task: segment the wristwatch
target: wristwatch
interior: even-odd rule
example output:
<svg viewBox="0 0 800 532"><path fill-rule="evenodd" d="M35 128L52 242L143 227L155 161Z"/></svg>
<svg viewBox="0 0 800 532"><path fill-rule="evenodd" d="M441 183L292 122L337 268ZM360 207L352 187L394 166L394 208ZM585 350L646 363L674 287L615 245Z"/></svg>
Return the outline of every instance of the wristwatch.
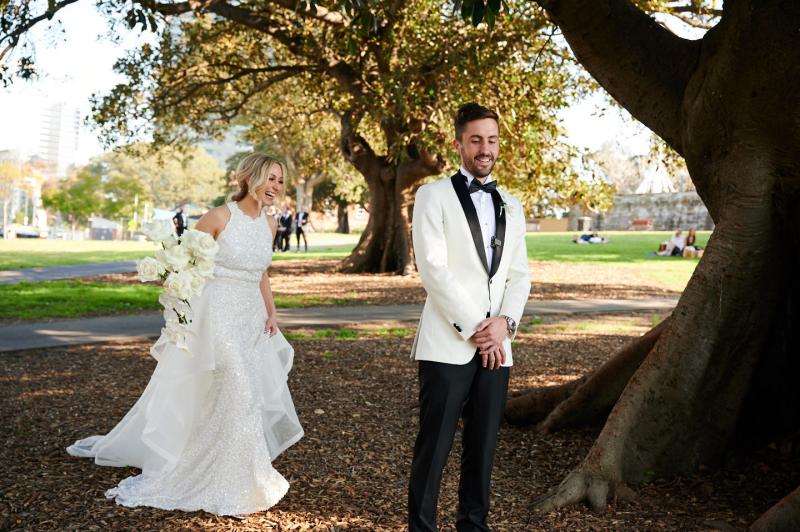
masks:
<svg viewBox="0 0 800 532"><path fill-rule="evenodd" d="M500 317L504 318L507 324L507 333L509 337L513 336L517 328L517 325L516 321L512 318L508 316L504 315Z"/></svg>

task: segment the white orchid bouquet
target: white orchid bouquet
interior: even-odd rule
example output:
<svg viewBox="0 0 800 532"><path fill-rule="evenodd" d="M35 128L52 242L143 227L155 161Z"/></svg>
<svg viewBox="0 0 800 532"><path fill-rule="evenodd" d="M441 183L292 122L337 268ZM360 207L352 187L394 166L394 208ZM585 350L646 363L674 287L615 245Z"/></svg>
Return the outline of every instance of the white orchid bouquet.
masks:
<svg viewBox="0 0 800 532"><path fill-rule="evenodd" d="M207 280L213 277L214 259L219 247L213 237L207 233L195 230L187 230L179 238L174 235L171 220L160 220L146 225L143 230L148 239L159 244L162 248L157 250L154 257L147 257L136 262L139 279L143 282L162 280L166 290L159 296L159 301L164 308L165 328L161 331L180 348L186 349L187 325L192 322L192 310L188 299L201 293Z"/></svg>

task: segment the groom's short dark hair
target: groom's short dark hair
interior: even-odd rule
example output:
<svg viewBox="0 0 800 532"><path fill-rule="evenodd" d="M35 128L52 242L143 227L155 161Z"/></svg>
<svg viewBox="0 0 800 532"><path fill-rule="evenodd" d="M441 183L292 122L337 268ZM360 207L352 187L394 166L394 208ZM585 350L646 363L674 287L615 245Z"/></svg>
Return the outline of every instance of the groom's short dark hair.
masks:
<svg viewBox="0 0 800 532"><path fill-rule="evenodd" d="M482 119L489 118L493 119L499 123L499 117L497 113L474 102L470 102L461 106L457 112L455 122L455 138L461 141L461 137L466 124L469 122Z"/></svg>

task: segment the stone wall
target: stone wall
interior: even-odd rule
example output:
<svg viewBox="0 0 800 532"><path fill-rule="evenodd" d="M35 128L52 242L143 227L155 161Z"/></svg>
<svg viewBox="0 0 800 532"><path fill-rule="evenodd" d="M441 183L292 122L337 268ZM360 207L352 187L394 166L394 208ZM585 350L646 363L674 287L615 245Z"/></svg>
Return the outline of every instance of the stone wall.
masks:
<svg viewBox="0 0 800 532"><path fill-rule="evenodd" d="M705 206L699 196L694 192L678 192L674 193L614 195L613 206L609 212L593 216L593 230L627 230L631 228L631 222L635 219L648 219L653 221L653 230L669 230L694 228L700 230L713 229L714 224Z"/></svg>

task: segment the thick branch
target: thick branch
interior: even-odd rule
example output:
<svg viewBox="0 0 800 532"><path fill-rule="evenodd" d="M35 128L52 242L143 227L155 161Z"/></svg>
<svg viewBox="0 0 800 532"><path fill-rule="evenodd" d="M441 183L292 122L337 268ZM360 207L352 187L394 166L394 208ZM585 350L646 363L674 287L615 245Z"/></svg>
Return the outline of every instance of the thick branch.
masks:
<svg viewBox="0 0 800 532"><path fill-rule="evenodd" d="M254 85L263 88L264 83L270 84L307 71L312 70L313 67L302 65L277 65L268 67L258 68L243 67L237 72L229 76L191 82L187 82L187 88L171 100L167 100L164 105L165 108L174 107L191 98L203 89L212 86L225 85L247 76L255 76L266 73L278 72L281 75L272 77L265 81ZM190 79L199 79L195 73Z"/></svg>
<svg viewBox="0 0 800 532"><path fill-rule="evenodd" d="M362 174L369 185L375 181L382 178L383 173L386 168L385 158L378 156L366 140L356 132L356 125L359 121L353 117L353 111L348 111L342 115L340 120L341 126L341 131L340 148L345 159L349 162Z"/></svg>
<svg viewBox="0 0 800 532"><path fill-rule="evenodd" d="M249 91L239 91L242 95L241 99L236 103L228 106L220 106L208 108L210 112L219 114L223 118L230 120L236 117L244 106L249 102L252 97L268 88L273 84L290 78L296 75L298 72L284 72L263 80L255 85Z"/></svg>
<svg viewBox="0 0 800 532"><path fill-rule="evenodd" d="M164 16L175 16L190 12L196 9L207 8L214 0L201 3L197 2L188 2L166 3L158 2L151 0L140 0L139 4L148 9Z"/></svg>
<svg viewBox="0 0 800 532"><path fill-rule="evenodd" d="M676 6L671 6L667 8L667 12L671 14L680 13L685 13L703 15L722 16L722 9L708 8L700 5L688 4L690 5Z"/></svg>
<svg viewBox="0 0 800 532"><path fill-rule="evenodd" d="M680 154L684 153L681 138L681 106L686 85L697 64L701 42L682 39L673 34L626 0L538 0L550 16L561 28L576 57L591 74L616 100L639 120L660 136Z"/></svg>
<svg viewBox="0 0 800 532"><path fill-rule="evenodd" d="M45 20L51 20L56 13L65 7L78 1L79 0L62 0L61 2L55 3L49 3L47 11L40 15L27 20L23 20L18 26L8 33L4 35L0 35L0 43L8 41L7 45L0 53L0 61L11 50L18 44L20 37L27 32L37 24Z"/></svg>
<svg viewBox="0 0 800 532"><path fill-rule="evenodd" d="M407 151L412 156L399 163L396 171L397 179L397 190L405 190L426 177L440 173L444 170L446 163L445 159L439 154L432 154L423 149L419 149L411 145Z"/></svg>
<svg viewBox="0 0 800 532"><path fill-rule="evenodd" d="M347 22L342 14L317 5L306 7L297 0L271 0L271 2L295 13L303 17L318 20L337 26L342 26Z"/></svg>

